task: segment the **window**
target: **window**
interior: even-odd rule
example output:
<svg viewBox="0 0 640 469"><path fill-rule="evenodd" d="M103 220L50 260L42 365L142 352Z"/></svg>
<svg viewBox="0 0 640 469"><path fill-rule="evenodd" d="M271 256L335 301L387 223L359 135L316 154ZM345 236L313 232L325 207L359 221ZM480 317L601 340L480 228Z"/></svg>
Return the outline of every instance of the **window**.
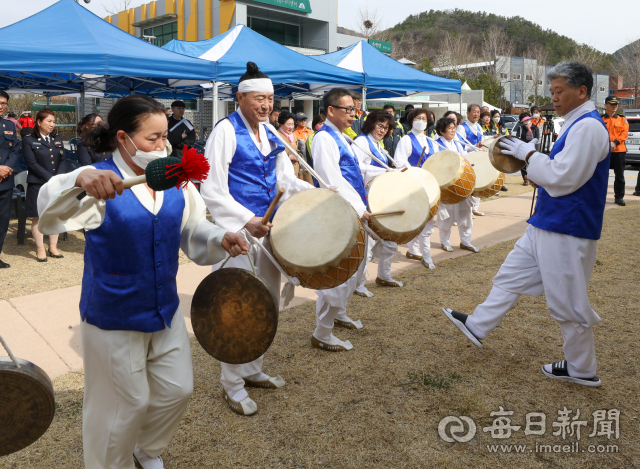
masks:
<svg viewBox="0 0 640 469"><path fill-rule="evenodd" d="M521 80L521 75L519 74L513 74L513 79L516 80Z"/></svg>
<svg viewBox="0 0 640 469"><path fill-rule="evenodd" d="M185 110L188 111L198 111L198 100L194 100L184 100L185 106Z"/></svg>
<svg viewBox="0 0 640 469"><path fill-rule="evenodd" d="M543 85L543 80L541 79L538 80L538 85Z"/></svg>
<svg viewBox="0 0 640 469"><path fill-rule="evenodd" d="M601 86L600 88L600 92L604 92L606 91L604 86Z"/></svg>
<svg viewBox="0 0 640 469"><path fill-rule="evenodd" d="M640 132L640 120L634 120L628 119L629 125L629 132Z"/></svg>
<svg viewBox="0 0 640 469"><path fill-rule="evenodd" d="M526 81L533 81L533 77L530 75L526 75L525 77Z"/></svg>
<svg viewBox="0 0 640 469"><path fill-rule="evenodd" d="M154 37L153 42L156 46L162 47L173 39L177 39L178 26L177 22L173 22L162 25L149 28L143 30L143 36Z"/></svg>
<svg viewBox="0 0 640 469"><path fill-rule="evenodd" d="M508 79L508 74L506 73L500 73L500 79L506 79L504 80Z"/></svg>
<svg viewBox="0 0 640 469"><path fill-rule="evenodd" d="M300 29L298 25L283 23L258 18L248 17L249 28L282 45L295 46L300 46Z"/></svg>

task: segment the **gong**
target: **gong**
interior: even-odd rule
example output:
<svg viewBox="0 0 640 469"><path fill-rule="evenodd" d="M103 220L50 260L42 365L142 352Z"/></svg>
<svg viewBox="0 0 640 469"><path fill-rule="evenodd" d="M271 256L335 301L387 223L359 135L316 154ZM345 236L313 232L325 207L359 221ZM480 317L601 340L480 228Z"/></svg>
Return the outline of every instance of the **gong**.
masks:
<svg viewBox="0 0 640 469"><path fill-rule="evenodd" d="M29 446L41 437L49 427L53 419L55 411L55 403L53 387L48 375L40 368L31 362L19 358L0 356L0 457L13 453Z"/></svg>
<svg viewBox="0 0 640 469"><path fill-rule="evenodd" d="M510 155L503 154L500 146L498 142L504 138L512 139L516 137L510 136L501 136L492 140L488 147L489 158L494 168L503 173L508 174L514 173L519 171L525 166L525 162Z"/></svg>
<svg viewBox="0 0 640 469"><path fill-rule="evenodd" d="M269 348L276 334L279 314L279 305L276 295L264 280L250 271L237 268L224 268L211 273L198 286L194 295L191 308L191 320L195 336L205 351L222 362L232 364L241 364L248 363L262 356Z"/></svg>

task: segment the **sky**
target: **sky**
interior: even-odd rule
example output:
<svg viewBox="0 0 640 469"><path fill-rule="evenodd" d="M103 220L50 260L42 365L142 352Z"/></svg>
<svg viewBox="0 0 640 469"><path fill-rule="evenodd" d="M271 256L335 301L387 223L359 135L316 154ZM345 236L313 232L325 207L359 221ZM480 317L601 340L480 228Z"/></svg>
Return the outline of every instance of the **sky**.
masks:
<svg viewBox="0 0 640 469"><path fill-rule="evenodd" d="M628 43L640 37L640 30L637 26L640 15L640 8L638 0L616 0L615 9L605 9L602 2L598 0L562 0L554 2L537 1L531 2L524 2L516 0L493 0L439 1L421 0L394 2L387 0L339 0L339 25L356 30L358 18L358 8L367 6L370 11L377 9L380 15L384 17L383 26L390 27L402 21L410 14L416 14L433 9L437 10L458 8L473 11L484 11L504 16L520 16L539 25L544 29L550 29L575 40L580 43L586 43L604 52L612 53ZM9 2L13 6L3 8L0 17L0 27L6 26L31 15L53 4L56 0L28 0L24 2ZM113 4L120 5L122 0L92 0L89 5L82 4L101 17L108 15L104 7L110 8ZM137 6L150 0L133 0L131 6ZM311 0L313 8L313 3L325 0ZM3 4L10 0L0 0ZM392 8L393 4L400 6Z"/></svg>

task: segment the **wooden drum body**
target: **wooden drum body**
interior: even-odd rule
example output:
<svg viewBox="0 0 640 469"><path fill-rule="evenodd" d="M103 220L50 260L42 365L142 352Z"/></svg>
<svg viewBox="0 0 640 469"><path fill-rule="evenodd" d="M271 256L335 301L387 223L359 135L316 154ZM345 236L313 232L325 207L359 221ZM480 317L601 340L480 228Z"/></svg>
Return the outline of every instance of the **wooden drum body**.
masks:
<svg viewBox="0 0 640 469"><path fill-rule="evenodd" d="M436 214L440 205L441 195L441 191L438 183L435 177L429 171L415 167L410 167L403 173L408 174L418 180L423 186L427 193L429 199L430 209L428 219L429 222Z"/></svg>
<svg viewBox="0 0 640 469"><path fill-rule="evenodd" d="M473 195L480 198L491 197L498 193L504 184L505 178L505 174L497 170L491 163L488 152L483 150L469 153L466 158L472 165L476 176L476 186Z"/></svg>
<svg viewBox="0 0 640 469"><path fill-rule="evenodd" d="M441 199L444 204L453 205L463 201L473 194L475 189L476 179L475 173L470 163L458 153L450 150L444 150L436 153L429 157L422 167L435 176L441 190Z"/></svg>
<svg viewBox="0 0 640 469"><path fill-rule="evenodd" d="M403 244L412 240L420 233L430 218L430 200L422 182L405 172L386 172L373 179L368 186L368 193L369 211L374 214L382 212L405 211L401 214L381 216L372 216L369 221L369 226L381 239Z"/></svg>
<svg viewBox="0 0 640 469"><path fill-rule="evenodd" d="M297 277L303 287L318 290L334 288L344 283L356 273L364 257L366 234L355 211L348 202L339 195L327 189L315 189L300 192L287 199L280 207L274 216L270 239L273 255L289 275Z"/></svg>

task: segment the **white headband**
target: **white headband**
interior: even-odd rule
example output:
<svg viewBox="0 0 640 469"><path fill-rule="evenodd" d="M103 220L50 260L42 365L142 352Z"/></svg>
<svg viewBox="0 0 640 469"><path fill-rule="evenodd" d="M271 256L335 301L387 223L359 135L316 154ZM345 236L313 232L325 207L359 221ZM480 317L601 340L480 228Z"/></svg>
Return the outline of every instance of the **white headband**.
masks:
<svg viewBox="0 0 640 469"><path fill-rule="evenodd" d="M274 90L272 82L269 78L260 78L256 79L251 79L240 82L238 87L238 91L243 93L252 92L269 92L273 94Z"/></svg>

